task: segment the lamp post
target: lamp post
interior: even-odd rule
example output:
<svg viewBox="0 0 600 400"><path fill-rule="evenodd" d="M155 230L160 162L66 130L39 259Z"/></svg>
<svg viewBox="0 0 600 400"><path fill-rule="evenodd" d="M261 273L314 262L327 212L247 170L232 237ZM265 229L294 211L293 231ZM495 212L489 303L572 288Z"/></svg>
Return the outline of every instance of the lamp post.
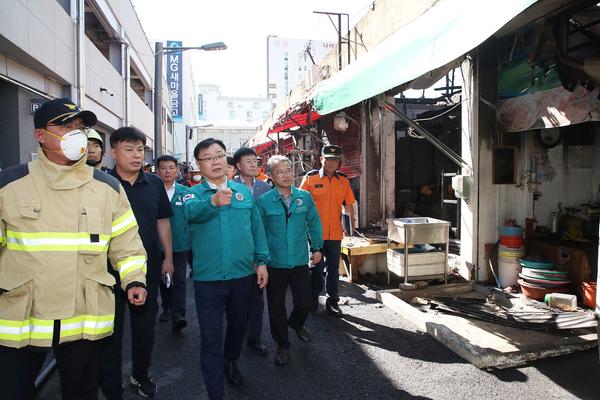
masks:
<svg viewBox="0 0 600 400"><path fill-rule="evenodd" d="M194 129L205 128L211 127L214 125L212 124L208 124L204 125L190 126L186 125L186 136L185 143L186 161L186 165L189 165L189 142L192 138L192 134Z"/></svg>
<svg viewBox="0 0 600 400"><path fill-rule="evenodd" d="M162 86L163 64L162 56L171 52L193 50L215 51L228 49L224 42L211 43L195 47L170 47L164 48L162 42L156 42L154 55L155 61L154 94L154 158L156 159L162 155L162 101L163 93Z"/></svg>

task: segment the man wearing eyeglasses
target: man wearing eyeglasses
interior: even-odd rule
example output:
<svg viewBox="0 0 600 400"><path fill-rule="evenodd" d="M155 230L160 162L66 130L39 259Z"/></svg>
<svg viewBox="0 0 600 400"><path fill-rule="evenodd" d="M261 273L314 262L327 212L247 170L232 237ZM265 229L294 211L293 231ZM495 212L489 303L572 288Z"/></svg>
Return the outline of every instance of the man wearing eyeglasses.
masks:
<svg viewBox="0 0 600 400"><path fill-rule="evenodd" d="M192 248L194 255L193 276L196 307L201 336L200 362L209 399L222 399L224 395L224 377L231 386L241 386L242 377L236 363L240 355L247 322L250 303L256 286L263 288L267 285L268 275L266 265L269 260L269 253L262 221L251 192L245 185L228 180L225 175L227 170L226 149L222 141L209 138L198 143L194 150L194 156L204 178L202 182L190 189L188 194L183 197L185 215L189 224ZM223 339L223 317L225 313L227 322L226 333Z"/></svg>
<svg viewBox="0 0 600 400"><path fill-rule="evenodd" d="M312 296L308 263L309 257L308 251L310 239L311 261L315 264L320 263L322 243L321 233L322 229L319 215L310 193L292 186L294 178L291 162L286 156L276 155L270 158L267 164L267 170L276 187L260 197L257 203L265 226L271 259L268 268L270 280L267 290L267 295L271 333L278 346L274 361L276 365L283 366L288 363L290 343L288 336L288 326L295 331L299 339L304 342L311 342L311 337L304 324L312 307ZM286 292L289 285L293 300L293 309L288 319L286 307Z"/></svg>
<svg viewBox="0 0 600 400"><path fill-rule="evenodd" d="M134 305L143 305L146 299L145 280L146 255L138 234L138 225L124 191L116 179L86 165L87 129L98 121L93 112L81 110L70 99L56 99L44 103L34 114L34 136L39 145L37 160L0 171L0 366L0 391L3 400L30 400L35 397L34 380L42 367L46 354L52 349L58 364L63 400L97 399L99 340L113 333L115 300L112 290L115 280L106 270L108 258L121 279L121 287L128 302Z"/></svg>
<svg viewBox="0 0 600 400"><path fill-rule="evenodd" d="M272 186L256 177L259 171L257 154L251 148L243 147L236 151L233 157L234 164L239 172L239 175L233 179L236 182L246 185L251 191L255 201L263 194L271 190ZM267 354L267 348L262 342L263 317L264 313L264 289L257 287L253 294L253 298L250 313L248 324L247 345L255 354L263 356Z"/></svg>

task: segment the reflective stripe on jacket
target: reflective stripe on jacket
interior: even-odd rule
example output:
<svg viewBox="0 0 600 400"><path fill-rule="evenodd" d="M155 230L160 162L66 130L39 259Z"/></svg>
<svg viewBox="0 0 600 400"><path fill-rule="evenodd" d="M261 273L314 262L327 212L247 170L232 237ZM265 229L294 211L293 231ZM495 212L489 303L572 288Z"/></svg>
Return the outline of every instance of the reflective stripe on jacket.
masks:
<svg viewBox="0 0 600 400"><path fill-rule="evenodd" d="M59 343L82 339L95 340L110 335L113 329L114 311L113 277L107 272L107 257L120 274L124 290L131 283L145 284L146 255L137 232L137 223L125 194L117 180L102 172L85 165L85 158L70 166L61 166L49 161L40 148L38 160L3 170L0 175L0 345L17 348L29 345L45 347L51 346L56 320L60 321Z"/></svg>

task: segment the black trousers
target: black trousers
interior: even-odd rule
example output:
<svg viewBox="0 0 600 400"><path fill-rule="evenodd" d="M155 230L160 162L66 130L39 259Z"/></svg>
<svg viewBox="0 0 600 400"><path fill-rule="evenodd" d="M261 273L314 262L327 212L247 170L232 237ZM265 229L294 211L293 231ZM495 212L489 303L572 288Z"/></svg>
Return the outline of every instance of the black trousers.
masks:
<svg viewBox="0 0 600 400"><path fill-rule="evenodd" d="M327 295L335 302L339 302L339 264L341 253L341 240L324 240L322 252L323 257L319 264L318 264L311 269L311 281L313 300L317 304L319 296L323 289L324 283L324 274L326 270L326 282L325 287Z"/></svg>
<svg viewBox="0 0 600 400"><path fill-rule="evenodd" d="M213 400L222 399L224 395L224 363L238 360L240 355L244 336L246 330L250 304L252 297L252 292L257 284L255 274L243 278L220 281L194 281L195 302L201 338L200 345L200 358L201 368L209 399ZM227 321L224 338L223 331L224 314Z"/></svg>
<svg viewBox="0 0 600 400"><path fill-rule="evenodd" d="M96 400L98 388L98 341L79 340L54 346L53 350L58 365L62 395L63 400ZM4 400L33 400L35 396L34 382L43 365L45 357L48 352L38 348L27 347L18 349L0 346L0 364L2 371L0 375L0 397Z"/></svg>
<svg viewBox="0 0 600 400"><path fill-rule="evenodd" d="M290 345L288 334L288 326L295 330L300 329L304 324L312 307L311 283L309 269L308 265L291 268L284 268L268 267L269 278L269 282L267 286L267 298L269 314L270 328L272 336L280 349L288 349ZM286 293L288 285L290 287L293 301L293 309L288 319L286 307Z"/></svg>
<svg viewBox="0 0 600 400"><path fill-rule="evenodd" d="M264 289L261 289L257 284L253 291L248 320L248 327L247 342L250 343L258 344L262 343L263 318L264 314ZM255 280L257 280L256 275L253 275Z"/></svg>
<svg viewBox="0 0 600 400"><path fill-rule="evenodd" d="M185 251L181 252L173 252L173 256L174 272L172 278L172 284L168 289L161 279L160 285L160 292L163 309L167 309L171 311L172 318L173 322L180 318L184 318L186 314L186 272L189 255L189 251Z"/></svg>
<svg viewBox="0 0 600 400"><path fill-rule="evenodd" d="M99 357L100 363L99 377L100 387L107 400L119 400L123 399L122 376L122 346L125 315L125 307L129 304L132 345L132 370L131 375L136 378L140 378L148 374L151 361L154 342L156 317L158 306L157 298L158 294L158 285L160 277L150 273L149 267L147 277L147 297L144 306L130 306L126 294L120 287L120 283L115 284L115 318L114 331L112 336L101 340Z"/></svg>

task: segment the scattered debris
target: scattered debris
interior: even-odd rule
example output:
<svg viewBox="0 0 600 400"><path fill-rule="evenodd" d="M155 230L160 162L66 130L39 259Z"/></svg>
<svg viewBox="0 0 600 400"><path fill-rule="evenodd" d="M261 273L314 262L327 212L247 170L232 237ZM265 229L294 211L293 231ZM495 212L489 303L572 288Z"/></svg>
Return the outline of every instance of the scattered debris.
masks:
<svg viewBox="0 0 600 400"><path fill-rule="evenodd" d="M411 301L411 304L424 305L428 305L430 302L430 300L422 297L413 297Z"/></svg>
<svg viewBox="0 0 600 400"><path fill-rule="evenodd" d="M511 298L502 296L501 291L492 291L488 299L460 297L435 297L429 301L431 309L448 313L513 327L532 330L555 330L593 328L597 326L597 322L593 313L584 311L566 312L552 309L541 303L515 297ZM510 308L506 305L510 302Z"/></svg>

